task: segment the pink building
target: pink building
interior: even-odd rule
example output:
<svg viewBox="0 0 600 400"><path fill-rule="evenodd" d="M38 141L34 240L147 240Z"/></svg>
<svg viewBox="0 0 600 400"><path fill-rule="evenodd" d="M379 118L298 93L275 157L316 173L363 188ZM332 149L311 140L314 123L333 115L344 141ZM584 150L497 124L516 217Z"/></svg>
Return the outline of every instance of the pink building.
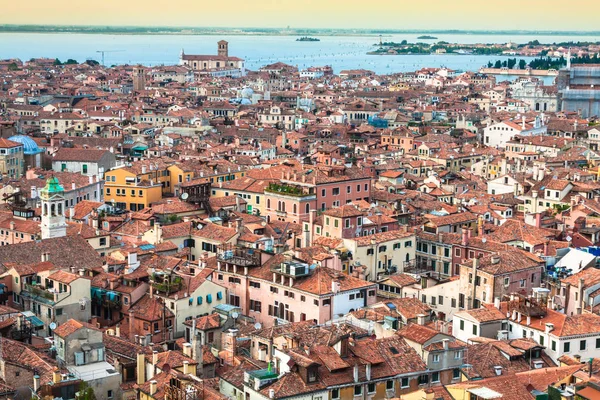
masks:
<svg viewBox="0 0 600 400"><path fill-rule="evenodd" d="M361 236L383 232L398 230L399 226L398 221L393 218L384 215L380 213L359 210L354 204L348 204L340 207L327 210L322 213L322 218L311 227L308 227L314 238L321 236L335 238L350 239Z"/></svg>
<svg viewBox="0 0 600 400"><path fill-rule="evenodd" d="M272 326L276 320L279 323L313 320L320 324L376 302L376 284L347 275L326 267L313 266L298 260L287 254L279 254L272 256L265 253L254 253L250 256L247 250L238 249L229 253L225 250L217 256L218 264L212 278L214 282L227 288L229 303L241 308L243 314L254 318L264 326Z"/></svg>
<svg viewBox="0 0 600 400"><path fill-rule="evenodd" d="M314 192L314 188L299 185L271 183L265 190L265 216L268 221L283 221L295 223L308 219L310 211L316 207L316 201L317 197Z"/></svg>
<svg viewBox="0 0 600 400"><path fill-rule="evenodd" d="M328 166L318 165L316 166L303 166L302 170L293 172L289 172L282 174L281 183L300 186L305 188L312 189L312 193L316 194L316 209L324 210L361 200L370 201L372 177L369 172L357 167L348 168L344 166Z"/></svg>

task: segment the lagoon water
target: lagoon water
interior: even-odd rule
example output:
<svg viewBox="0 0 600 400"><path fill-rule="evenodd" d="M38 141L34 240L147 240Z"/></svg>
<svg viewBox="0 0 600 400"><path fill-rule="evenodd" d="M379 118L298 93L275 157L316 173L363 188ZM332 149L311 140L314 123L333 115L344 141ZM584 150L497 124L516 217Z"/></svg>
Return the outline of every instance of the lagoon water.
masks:
<svg viewBox="0 0 600 400"><path fill-rule="evenodd" d="M172 65L177 63L181 49L190 54L216 54L216 42L223 39L230 43L230 55L246 59L246 69L255 70L264 65L278 61L304 68L312 66L331 65L336 73L344 69L368 69L380 74L411 71L424 67L446 67L463 71L474 71L492 61L509 58L500 56L446 55L408 55L382 56L366 55L380 41L378 36L319 36L321 42L297 42L295 36L231 35L127 35L48 33L0 33L0 59L15 58L27 60L33 57L49 57L64 60L71 58L81 62L87 59L102 60L98 50L113 51L105 53L105 64L110 65L119 64ZM538 35L437 34L437 40L418 40L419 33L384 35L383 41L436 42L441 40L453 43L525 43L535 39L545 43L569 41L600 41L599 37L590 36Z"/></svg>

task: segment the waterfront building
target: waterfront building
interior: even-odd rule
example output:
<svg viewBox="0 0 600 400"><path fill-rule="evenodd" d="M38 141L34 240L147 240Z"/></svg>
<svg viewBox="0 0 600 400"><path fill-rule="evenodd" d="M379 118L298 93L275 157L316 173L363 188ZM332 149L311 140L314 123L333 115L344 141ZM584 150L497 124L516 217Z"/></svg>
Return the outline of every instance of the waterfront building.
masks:
<svg viewBox="0 0 600 400"><path fill-rule="evenodd" d="M241 58L229 56L228 42L221 39L218 43L218 55L193 55L185 54L183 48L180 55L180 65L184 65L201 74L210 75L214 77L242 77L246 75L245 66L245 61Z"/></svg>

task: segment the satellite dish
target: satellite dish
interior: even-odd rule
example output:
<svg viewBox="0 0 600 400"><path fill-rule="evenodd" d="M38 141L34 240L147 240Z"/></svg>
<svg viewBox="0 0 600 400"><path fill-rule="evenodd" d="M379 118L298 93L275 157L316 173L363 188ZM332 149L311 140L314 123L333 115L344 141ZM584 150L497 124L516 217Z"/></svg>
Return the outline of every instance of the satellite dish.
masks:
<svg viewBox="0 0 600 400"><path fill-rule="evenodd" d="M237 312L233 312L231 315L233 319L237 319L239 317L239 313Z"/></svg>
<svg viewBox="0 0 600 400"><path fill-rule="evenodd" d="M571 236L567 236L566 239L569 243L570 242L572 241L572 237Z"/></svg>
<svg viewBox="0 0 600 400"><path fill-rule="evenodd" d="M486 243L487 242L487 238L483 237L485 238L482 238L482 243Z"/></svg>
<svg viewBox="0 0 600 400"><path fill-rule="evenodd" d="M57 326L58 325L54 322L53 322L49 324L49 328L52 330L55 330Z"/></svg>
<svg viewBox="0 0 600 400"><path fill-rule="evenodd" d="M180 197L180 199L185 201L186 200L189 198L189 194L187 193L182 193Z"/></svg>
<svg viewBox="0 0 600 400"><path fill-rule="evenodd" d="M254 328L258 330L261 329L262 325L258 322L254 325Z"/></svg>

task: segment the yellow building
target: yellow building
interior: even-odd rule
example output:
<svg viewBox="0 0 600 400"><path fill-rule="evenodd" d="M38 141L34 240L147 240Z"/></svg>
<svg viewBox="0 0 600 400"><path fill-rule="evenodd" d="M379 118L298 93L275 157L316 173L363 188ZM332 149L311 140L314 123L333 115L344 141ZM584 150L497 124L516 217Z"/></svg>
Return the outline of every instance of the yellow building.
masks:
<svg viewBox="0 0 600 400"><path fill-rule="evenodd" d="M151 204L162 200L163 188L163 184L167 177L161 175L162 181L155 178L168 170L158 171L149 171L145 168L124 167L115 169L110 171L105 174L105 202L112 204L121 209L137 211L147 207Z"/></svg>
<svg viewBox="0 0 600 400"><path fill-rule="evenodd" d="M247 201L247 213L252 213L256 215L265 215L265 202L264 189L269 183L269 181L258 180L248 177L226 182L221 182L218 184L211 187L211 197L219 198L229 196L239 196Z"/></svg>
<svg viewBox="0 0 600 400"><path fill-rule="evenodd" d="M13 179L20 179L23 173L24 159L23 144L3 138L0 138L0 175Z"/></svg>

